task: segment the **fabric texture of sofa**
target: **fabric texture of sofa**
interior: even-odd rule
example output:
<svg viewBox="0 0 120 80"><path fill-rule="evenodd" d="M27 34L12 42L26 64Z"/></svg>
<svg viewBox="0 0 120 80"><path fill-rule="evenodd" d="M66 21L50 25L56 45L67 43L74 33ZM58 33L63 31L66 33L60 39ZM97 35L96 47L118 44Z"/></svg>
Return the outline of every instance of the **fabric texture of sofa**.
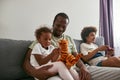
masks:
<svg viewBox="0 0 120 80"><path fill-rule="evenodd" d="M34 79L26 74L23 69L22 66L24 60L25 54L27 50L29 45L30 45L32 41L19 40L5 39L0 39L0 80L34 80Z"/></svg>
<svg viewBox="0 0 120 80"><path fill-rule="evenodd" d="M5 39L0 39L0 80L34 80L34 78L30 76L27 75L24 70L22 66L24 59L25 55L26 51L27 53L28 47L32 42L32 41L21 40ZM104 68L103 68L91 66L92 67L87 68L90 70L92 77L93 80L120 80L120 69L118 68L111 68L113 69L106 68L108 69ZM100 38L96 39L96 43L99 45L104 44L104 39L102 37L98 37ZM83 41L79 40L76 40L74 39L78 52L80 52L80 43ZM116 73L118 74L113 74ZM51 80L53 80L52 78Z"/></svg>

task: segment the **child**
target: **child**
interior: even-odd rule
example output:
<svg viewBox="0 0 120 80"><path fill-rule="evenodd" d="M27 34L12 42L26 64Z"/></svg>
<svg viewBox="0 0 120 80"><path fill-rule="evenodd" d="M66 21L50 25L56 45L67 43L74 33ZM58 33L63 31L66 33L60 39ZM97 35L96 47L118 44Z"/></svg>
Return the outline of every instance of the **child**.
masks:
<svg viewBox="0 0 120 80"><path fill-rule="evenodd" d="M83 41L83 42L80 46L81 52L84 56L83 55L82 59L87 62L91 65L97 66L101 66L116 67L120 67L120 57L116 57L110 56L111 57L106 56L106 57L102 55L100 51L106 51L108 55L112 55L114 51L113 48L108 47L110 46L104 45L99 47L94 43L95 37L97 31L96 27L90 26L86 27L84 27L81 33L81 37Z"/></svg>
<svg viewBox="0 0 120 80"><path fill-rule="evenodd" d="M30 62L32 65L33 66L37 69L46 65L53 64L53 67L49 69L49 72L54 73L58 74L56 73L58 73L63 80L79 80L79 76L77 75L76 74L72 69L68 70L68 69L63 62L59 61L56 61L58 58L60 54L60 49L58 48L53 48L55 47L51 45L51 34L52 36L51 31L49 28L45 27L40 27L42 28L37 29L35 33L36 38L38 41L38 42L34 47L31 54L30 61ZM35 79L37 80L36 77Z"/></svg>

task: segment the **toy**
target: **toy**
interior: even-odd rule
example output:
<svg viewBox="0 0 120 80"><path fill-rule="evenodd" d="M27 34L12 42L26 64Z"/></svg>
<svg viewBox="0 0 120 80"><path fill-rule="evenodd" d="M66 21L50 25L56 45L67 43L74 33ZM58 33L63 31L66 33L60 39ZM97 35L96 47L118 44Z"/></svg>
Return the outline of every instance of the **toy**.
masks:
<svg viewBox="0 0 120 80"><path fill-rule="evenodd" d="M61 61L65 63L68 68L69 68L75 64L76 64L78 60L82 57L82 54L78 54L75 58L71 53L68 52L68 41L63 39L61 41L60 39L59 46L61 50L61 55L59 59L57 60L60 61Z"/></svg>
<svg viewBox="0 0 120 80"><path fill-rule="evenodd" d="M114 49L110 47L109 46L107 50L106 53L107 51L106 56L109 57L114 56Z"/></svg>
<svg viewBox="0 0 120 80"><path fill-rule="evenodd" d="M113 48L109 47L108 48L107 50L110 51L114 51Z"/></svg>

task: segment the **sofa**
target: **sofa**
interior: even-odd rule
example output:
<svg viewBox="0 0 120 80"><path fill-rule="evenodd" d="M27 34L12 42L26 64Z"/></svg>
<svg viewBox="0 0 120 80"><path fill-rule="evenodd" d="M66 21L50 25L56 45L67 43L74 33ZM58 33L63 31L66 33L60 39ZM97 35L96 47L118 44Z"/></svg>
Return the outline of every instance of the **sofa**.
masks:
<svg viewBox="0 0 120 80"><path fill-rule="evenodd" d="M34 79L26 74L22 66L25 56L25 54L27 50L29 45L30 45L32 41L20 40L4 39L0 39L0 80L34 80Z"/></svg>
<svg viewBox="0 0 120 80"><path fill-rule="evenodd" d="M34 78L26 74L26 72L24 70L22 65L25 57L25 55L28 49L28 46L33 42L29 40L18 40L8 39L4 39L0 38L0 80L34 80ZM106 77L110 77L110 79L109 80L120 80L120 69L118 68L114 68L111 70L107 68L107 69L104 68L104 70L109 72L107 74L105 72L105 75L102 74L101 76L101 73L103 71L101 71L103 68L101 70L101 68L97 68L97 71L94 66L90 68L87 68L90 70L92 77L93 80L108 80L106 79L104 78ZM80 52L80 43L83 41L74 39L78 52ZM96 39L97 44L99 45L104 44L103 38L99 37L100 38ZM99 71L100 73L98 74L97 75L99 76L96 76L96 72ZM113 75L108 75L110 71L111 72L114 72L110 74L112 74ZM111 79L111 77L116 77L118 78ZM115 76L114 73L118 73ZM103 76L103 78L99 78L101 77Z"/></svg>

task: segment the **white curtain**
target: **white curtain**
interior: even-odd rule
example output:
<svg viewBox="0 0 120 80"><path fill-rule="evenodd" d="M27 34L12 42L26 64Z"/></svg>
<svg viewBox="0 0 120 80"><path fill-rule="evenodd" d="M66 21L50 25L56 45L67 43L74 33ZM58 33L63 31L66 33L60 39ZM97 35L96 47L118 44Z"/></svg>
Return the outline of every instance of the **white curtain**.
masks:
<svg viewBox="0 0 120 80"><path fill-rule="evenodd" d="M114 23L113 21L114 25L113 29L114 35L114 42L115 54L116 56L120 56L120 0L113 0L113 13L114 21L113 19Z"/></svg>

